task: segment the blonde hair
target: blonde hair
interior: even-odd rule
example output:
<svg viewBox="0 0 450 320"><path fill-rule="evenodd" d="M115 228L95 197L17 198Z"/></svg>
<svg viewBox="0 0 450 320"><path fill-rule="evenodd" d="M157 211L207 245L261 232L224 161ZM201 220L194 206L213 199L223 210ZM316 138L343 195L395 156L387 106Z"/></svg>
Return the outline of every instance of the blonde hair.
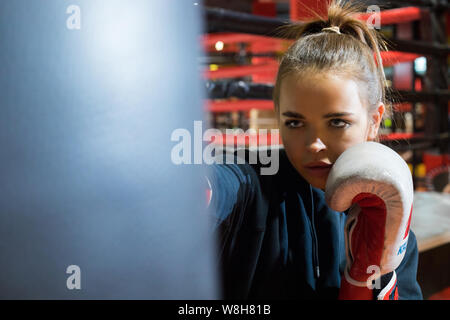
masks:
<svg viewBox="0 0 450 320"><path fill-rule="evenodd" d="M355 80L359 88L361 102L366 102L369 114L375 111L381 101L385 106L385 112L383 117L391 116L392 106L386 98L387 86L381 58L380 51L387 51L387 45L381 34L374 29L369 28L366 22L357 19L354 15L363 12L363 5L339 0L332 0L328 5L327 19L320 17L317 13L313 12L316 18L301 24L292 24L282 27L278 31L283 36L296 39L281 58L273 94L275 109L278 117L279 113L280 89L282 80L287 76L293 74L300 76L310 74L330 73Z"/></svg>

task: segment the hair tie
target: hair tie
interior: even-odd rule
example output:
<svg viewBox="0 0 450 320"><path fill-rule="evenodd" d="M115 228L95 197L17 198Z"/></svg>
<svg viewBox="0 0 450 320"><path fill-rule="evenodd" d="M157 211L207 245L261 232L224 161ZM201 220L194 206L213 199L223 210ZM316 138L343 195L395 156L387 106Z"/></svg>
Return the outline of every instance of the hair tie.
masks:
<svg viewBox="0 0 450 320"><path fill-rule="evenodd" d="M341 34L340 30L338 26L333 26L331 27L327 27L322 29L322 32L333 32L339 34Z"/></svg>

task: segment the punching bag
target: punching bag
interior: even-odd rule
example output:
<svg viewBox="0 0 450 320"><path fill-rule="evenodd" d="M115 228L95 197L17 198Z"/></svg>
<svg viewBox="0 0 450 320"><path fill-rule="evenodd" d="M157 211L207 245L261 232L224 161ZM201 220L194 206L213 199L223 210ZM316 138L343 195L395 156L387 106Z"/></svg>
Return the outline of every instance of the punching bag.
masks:
<svg viewBox="0 0 450 320"><path fill-rule="evenodd" d="M200 165L178 165L171 160L171 133L180 128L192 128L194 120L202 120L202 95L198 62L202 16L201 7L188 1L172 2L160 0L75 0L71 1L57 0L36 1L22 0L3 0L0 7L0 299L216 299L218 294L216 274L214 267L214 243L206 213L204 189L204 168Z"/></svg>

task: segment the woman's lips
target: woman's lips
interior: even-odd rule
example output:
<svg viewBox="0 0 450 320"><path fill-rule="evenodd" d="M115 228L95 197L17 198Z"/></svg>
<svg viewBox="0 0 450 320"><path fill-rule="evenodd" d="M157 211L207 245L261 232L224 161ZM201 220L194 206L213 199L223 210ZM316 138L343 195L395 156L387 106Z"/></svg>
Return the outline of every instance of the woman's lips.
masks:
<svg viewBox="0 0 450 320"><path fill-rule="evenodd" d="M325 166L309 167L305 167L305 168L310 175L317 177L326 177L331 169L332 167L332 165L328 165L330 166Z"/></svg>

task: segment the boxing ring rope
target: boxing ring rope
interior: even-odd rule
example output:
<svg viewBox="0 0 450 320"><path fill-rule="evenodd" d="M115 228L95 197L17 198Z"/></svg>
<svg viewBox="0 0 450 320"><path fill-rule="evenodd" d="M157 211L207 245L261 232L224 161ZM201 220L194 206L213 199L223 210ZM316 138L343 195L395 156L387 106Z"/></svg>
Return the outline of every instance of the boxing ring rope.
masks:
<svg viewBox="0 0 450 320"><path fill-rule="evenodd" d="M207 28L206 32L210 34L220 32L231 32L257 35L276 38L281 38L282 34L278 31L280 27L285 26L291 22L279 19L256 16L251 14L232 11L220 8L206 8L205 11L207 24ZM450 54L450 50L449 46L437 44L396 39L387 41L396 51L409 52L413 52L421 54L431 54L446 55ZM420 19L424 9L413 7L406 7L404 8L392 9L381 11L379 15L380 25L385 25L412 22ZM365 21L369 16L368 14L360 14L356 17ZM297 23L302 25L302 22Z"/></svg>
<svg viewBox="0 0 450 320"><path fill-rule="evenodd" d="M263 101L272 99L272 94L274 85L270 84L254 83L243 81L208 81L206 84L206 88L208 95L211 100L218 99L238 98L245 102L251 99L259 99L260 103ZM435 102L439 100L450 101L450 90L443 90L437 89L432 91L407 91L403 90L387 91L386 94L388 100L396 103L411 102ZM237 111L242 110L242 107L238 107L239 105L234 102L221 101L220 106L221 104L220 112L233 111ZM267 109L266 105L263 109ZM212 109L209 111L216 111Z"/></svg>
<svg viewBox="0 0 450 320"><path fill-rule="evenodd" d="M204 73L204 78L213 79L233 78L240 77L250 76L255 74L262 73L269 75L275 79L276 74L278 69L278 64L274 58L273 61L266 61L265 63L248 65L237 66L233 67L220 67L216 70L206 70ZM410 53L405 53L388 51L386 52L381 52L381 57L383 62L383 66L386 67L392 66L398 63L407 62L411 62L422 56L421 55Z"/></svg>
<svg viewBox="0 0 450 320"><path fill-rule="evenodd" d="M277 34L273 32L280 27L289 23L281 19L269 18L246 13L236 12L230 10L219 8L206 8L206 19L208 23L208 33L218 32L224 29L241 33L245 33L276 36ZM405 7L403 8L392 9L381 11L379 16L381 25L404 23L421 19L421 9L416 7ZM365 21L373 14L371 13L365 13L361 14L357 14L356 18Z"/></svg>
<svg viewBox="0 0 450 320"><path fill-rule="evenodd" d="M391 0L390 3L395 4L405 5L409 5L421 7L427 7L433 10L449 10L450 6L447 0ZM382 3L385 1L381 1Z"/></svg>

